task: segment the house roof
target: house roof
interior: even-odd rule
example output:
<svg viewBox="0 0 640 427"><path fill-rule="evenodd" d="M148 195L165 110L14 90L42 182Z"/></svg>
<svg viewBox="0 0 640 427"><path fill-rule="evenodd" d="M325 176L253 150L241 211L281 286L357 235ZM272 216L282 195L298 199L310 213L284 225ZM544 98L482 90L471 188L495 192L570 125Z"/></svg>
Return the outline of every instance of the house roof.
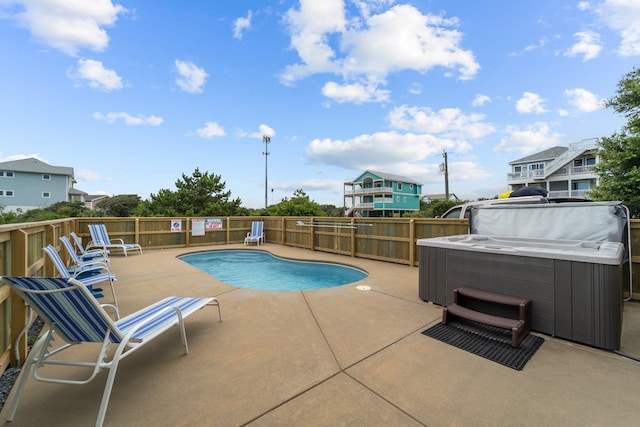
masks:
<svg viewBox="0 0 640 427"><path fill-rule="evenodd" d="M72 167L67 167L53 166L34 158L27 158L18 160L5 162L0 162L0 169L17 172L40 173L44 173L74 177L74 171Z"/></svg>
<svg viewBox="0 0 640 427"><path fill-rule="evenodd" d="M68 193L71 195L84 195L88 196L88 193L82 191L75 188L70 188Z"/></svg>
<svg viewBox="0 0 640 427"><path fill-rule="evenodd" d="M361 178L364 174L369 173L374 175L386 181L392 181L408 183L414 184L421 185L421 184L414 180L405 176L398 175L381 172L370 170L366 170L355 178L352 182L357 182L359 178Z"/></svg>
<svg viewBox="0 0 640 427"><path fill-rule="evenodd" d="M516 160L509 162L509 166L510 165L518 163L525 163L537 161L552 160L558 157L567 151L569 147L557 146L554 147L550 148Z"/></svg>

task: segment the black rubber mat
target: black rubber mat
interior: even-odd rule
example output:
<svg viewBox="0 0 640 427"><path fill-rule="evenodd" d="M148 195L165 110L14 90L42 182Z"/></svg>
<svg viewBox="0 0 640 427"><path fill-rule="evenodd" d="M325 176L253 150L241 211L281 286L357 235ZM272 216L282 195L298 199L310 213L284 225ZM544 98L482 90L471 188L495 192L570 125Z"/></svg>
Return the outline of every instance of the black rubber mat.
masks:
<svg viewBox="0 0 640 427"><path fill-rule="evenodd" d="M511 347L511 333L507 330L465 321L454 320L446 325L439 323L422 332L426 336L433 338L516 370L522 370L526 364L544 342L543 338L529 334L522 342L519 348Z"/></svg>

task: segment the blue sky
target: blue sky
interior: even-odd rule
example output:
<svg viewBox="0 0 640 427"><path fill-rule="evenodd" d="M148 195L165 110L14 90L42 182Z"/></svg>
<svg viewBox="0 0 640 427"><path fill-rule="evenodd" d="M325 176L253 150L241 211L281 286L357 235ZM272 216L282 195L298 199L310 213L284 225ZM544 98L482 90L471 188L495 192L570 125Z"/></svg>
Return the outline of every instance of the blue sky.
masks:
<svg viewBox="0 0 640 427"><path fill-rule="evenodd" d="M270 135L268 163L268 203L277 202L301 188L317 203L343 206L343 184L367 169L408 176L423 184L423 194L444 193L444 178L439 168L445 150L448 154L450 191L464 199L490 198L506 190L508 162L550 147L610 135L622 128L624 119L602 105L602 100L614 95L619 78L637 66L640 55L640 0L564 1L560 0L484 1L451 0L411 1L375 0L232 1L0 0L0 162L33 156L52 165L74 167L78 189L93 194L139 194L143 199L163 188L175 190L175 181L196 168L221 176L233 198L239 197L245 207L263 208L265 191L265 148L261 136Z"/></svg>

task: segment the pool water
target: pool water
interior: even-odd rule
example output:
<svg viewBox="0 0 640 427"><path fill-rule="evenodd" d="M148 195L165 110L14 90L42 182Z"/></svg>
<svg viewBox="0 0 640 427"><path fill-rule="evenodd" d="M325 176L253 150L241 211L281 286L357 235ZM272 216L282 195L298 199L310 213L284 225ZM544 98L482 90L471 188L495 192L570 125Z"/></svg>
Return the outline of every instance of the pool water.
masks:
<svg viewBox="0 0 640 427"><path fill-rule="evenodd" d="M330 263L294 260L277 257L265 251L247 250L222 250L218 251L203 252L180 256L180 259L207 273L221 281L238 287L262 290L281 291L293 291L318 289L339 286L361 280L369 275L362 270L344 265Z"/></svg>

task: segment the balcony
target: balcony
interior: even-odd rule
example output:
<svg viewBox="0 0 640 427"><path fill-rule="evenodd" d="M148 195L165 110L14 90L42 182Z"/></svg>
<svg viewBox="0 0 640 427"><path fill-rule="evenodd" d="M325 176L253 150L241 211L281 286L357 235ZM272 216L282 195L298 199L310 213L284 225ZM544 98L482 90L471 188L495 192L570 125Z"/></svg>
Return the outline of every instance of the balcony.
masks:
<svg viewBox="0 0 640 427"><path fill-rule="evenodd" d="M584 198L588 197L589 190L564 190L562 191L548 191L548 198Z"/></svg>
<svg viewBox="0 0 640 427"><path fill-rule="evenodd" d="M548 180L553 180L552 177L565 176L595 176L594 171L595 165L587 165L585 166L580 166L564 167L559 169L552 175L547 177ZM541 181L545 179L545 175L544 170L536 170L532 171L526 171L507 173L507 183L518 183L530 180L537 180Z"/></svg>
<svg viewBox="0 0 640 427"><path fill-rule="evenodd" d="M345 196L359 196L364 195L387 194L393 194L393 187L373 187L371 188L358 188L351 190L345 190L344 193Z"/></svg>

